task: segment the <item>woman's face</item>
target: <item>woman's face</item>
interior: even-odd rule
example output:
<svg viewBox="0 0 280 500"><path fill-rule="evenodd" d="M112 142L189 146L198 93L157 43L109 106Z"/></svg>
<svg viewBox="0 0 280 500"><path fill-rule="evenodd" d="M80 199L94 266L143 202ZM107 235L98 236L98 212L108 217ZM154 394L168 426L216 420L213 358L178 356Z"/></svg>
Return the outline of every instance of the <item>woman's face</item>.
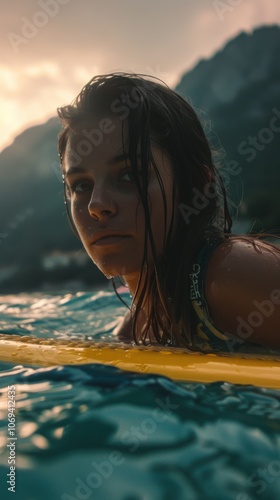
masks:
<svg viewBox="0 0 280 500"><path fill-rule="evenodd" d="M139 275L143 258L144 246L145 224L144 213L135 182L128 172L130 166L128 157L124 159L123 148L127 153L126 126L122 134L123 122L117 118L111 120L111 128L109 133L103 134L103 139L96 145L88 142L87 153L81 154L81 144L86 140L85 136L70 134L65 153L64 167L65 181L70 192L72 217L82 242L89 256L105 276L123 276L127 282ZM148 197L150 205L151 225L158 257L162 256L164 243L164 206L160 186L154 170L151 164L150 179L148 187ZM169 228L172 214L172 185L173 179L171 162L162 150L154 145L152 153L162 180L167 202L167 233ZM148 262L152 264L152 252L148 244ZM99 123L91 124L92 129L97 129ZM80 158L77 162L77 153ZM139 162L138 169L142 168Z"/></svg>

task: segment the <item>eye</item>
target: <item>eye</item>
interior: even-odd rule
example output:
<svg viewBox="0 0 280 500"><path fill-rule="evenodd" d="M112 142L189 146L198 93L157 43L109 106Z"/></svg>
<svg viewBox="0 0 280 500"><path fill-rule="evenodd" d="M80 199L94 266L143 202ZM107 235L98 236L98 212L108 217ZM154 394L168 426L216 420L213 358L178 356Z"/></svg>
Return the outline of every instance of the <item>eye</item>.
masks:
<svg viewBox="0 0 280 500"><path fill-rule="evenodd" d="M126 181L133 181L135 179L135 175L133 171L132 170L132 169L124 171L121 175L120 178L120 179Z"/></svg>
<svg viewBox="0 0 280 500"><path fill-rule="evenodd" d="M137 175L140 179L143 174L142 170L140 168L137 170L137 174L133 169L127 169L121 174L120 179L125 181L126 182L133 181L131 182L135 181Z"/></svg>
<svg viewBox="0 0 280 500"><path fill-rule="evenodd" d="M71 185L68 186L68 191L69 189L70 193L81 194L92 190L92 183L87 180L79 180L77 181Z"/></svg>

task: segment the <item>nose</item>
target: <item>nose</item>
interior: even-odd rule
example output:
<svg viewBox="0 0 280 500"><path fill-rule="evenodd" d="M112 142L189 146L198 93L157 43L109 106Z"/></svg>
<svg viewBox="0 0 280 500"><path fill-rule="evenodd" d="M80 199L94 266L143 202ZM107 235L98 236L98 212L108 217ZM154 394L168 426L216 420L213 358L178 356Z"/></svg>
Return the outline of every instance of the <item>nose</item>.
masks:
<svg viewBox="0 0 280 500"><path fill-rule="evenodd" d="M99 186L95 185L92 191L90 200L88 205L88 209L90 216L99 220L115 215L117 212L117 208L114 194L109 189L104 186Z"/></svg>

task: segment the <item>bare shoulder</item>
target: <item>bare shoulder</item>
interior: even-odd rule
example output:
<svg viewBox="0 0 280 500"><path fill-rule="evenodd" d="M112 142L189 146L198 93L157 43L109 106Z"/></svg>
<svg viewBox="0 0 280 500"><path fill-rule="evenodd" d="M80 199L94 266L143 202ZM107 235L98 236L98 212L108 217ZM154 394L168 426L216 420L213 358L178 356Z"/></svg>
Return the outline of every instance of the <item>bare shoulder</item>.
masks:
<svg viewBox="0 0 280 500"><path fill-rule="evenodd" d="M222 330L240 336L239 332L248 330L248 341L257 342L276 347L280 347L280 250L259 239L236 237L229 238L215 249L209 260L205 281L205 294L210 316L214 323Z"/></svg>
<svg viewBox="0 0 280 500"><path fill-rule="evenodd" d="M209 262L209 272L213 271L215 274L226 271L229 271L232 266L235 266L235 271L241 273L245 268L249 273L257 267L259 272L263 269L267 270L267 266L275 271L280 272L280 247L278 248L262 240L245 237L232 236L227 239L214 250Z"/></svg>

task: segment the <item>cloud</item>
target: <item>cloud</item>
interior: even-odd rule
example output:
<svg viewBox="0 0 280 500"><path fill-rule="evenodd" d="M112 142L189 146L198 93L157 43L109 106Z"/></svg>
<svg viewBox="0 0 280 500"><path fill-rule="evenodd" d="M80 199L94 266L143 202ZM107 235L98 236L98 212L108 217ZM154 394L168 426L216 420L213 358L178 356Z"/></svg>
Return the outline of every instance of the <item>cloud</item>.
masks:
<svg viewBox="0 0 280 500"><path fill-rule="evenodd" d="M189 0L117 0L82 0L0 0L1 9L0 28L0 103L5 111L1 116L0 135L3 144L15 131L29 123L39 121L54 114L56 107L72 100L83 86L94 74L115 71L132 71L152 74L164 80L170 85L175 85L182 73L189 69L200 59L210 56L241 30L249 30L258 24L280 22L280 3L276 0L241 0L237 6L226 11L222 21L219 17L212 1L204 0L197 2ZM230 4L229 0L224 0L224 4ZM11 32L14 38L12 43Z"/></svg>
<svg viewBox="0 0 280 500"><path fill-rule="evenodd" d="M0 106L1 110L0 129L0 134L3 147L8 144L12 138L13 133L17 133L27 126L31 126L35 123L41 122L50 117L55 116L57 107L72 101L75 96L86 81L90 79L92 75L91 71L87 71L78 65L72 67L68 72L63 72L59 66L49 61L43 61L37 65L29 65L25 67L20 71L15 71L6 66L0 66Z"/></svg>

